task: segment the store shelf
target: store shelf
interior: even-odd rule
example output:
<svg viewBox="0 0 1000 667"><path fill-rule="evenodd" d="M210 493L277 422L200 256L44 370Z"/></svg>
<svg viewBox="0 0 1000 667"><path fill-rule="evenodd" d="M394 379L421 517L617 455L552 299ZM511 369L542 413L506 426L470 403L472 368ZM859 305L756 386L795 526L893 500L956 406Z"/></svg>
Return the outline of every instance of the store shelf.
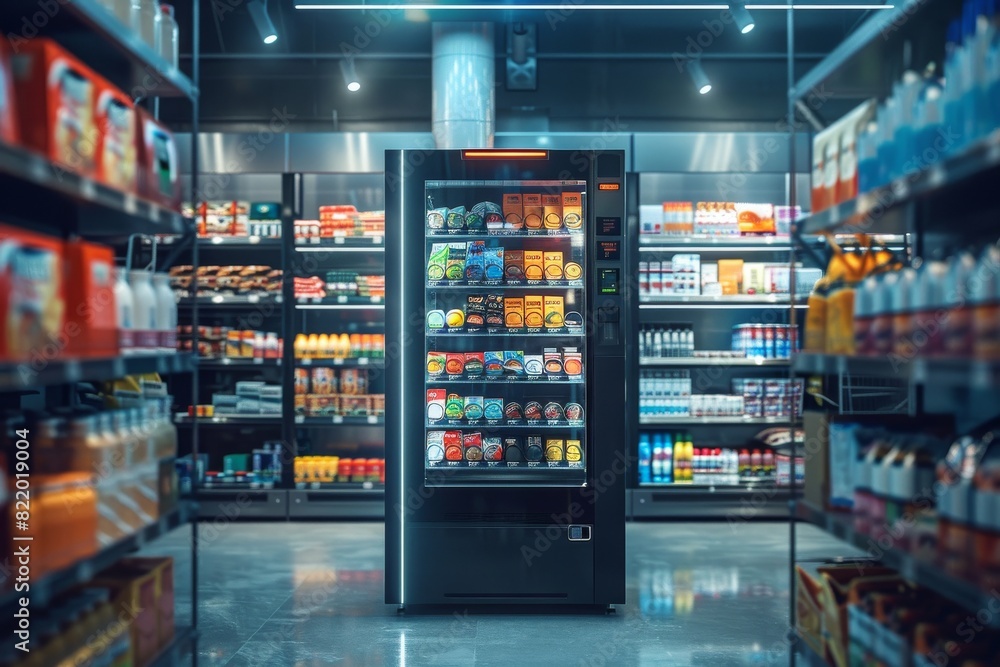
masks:
<svg viewBox="0 0 1000 667"><path fill-rule="evenodd" d="M558 288L579 290L584 288L584 280L547 280L523 281L525 284L513 284L501 281L485 281L481 284L469 284L462 280L449 281L443 280L441 281L433 281L426 284L426 288L430 290L469 290L481 292L485 290L499 290L503 291L532 290Z"/></svg>
<svg viewBox="0 0 1000 667"><path fill-rule="evenodd" d="M491 384L536 385L565 384L582 385L586 383L582 377L574 379L564 376L491 376L485 375L473 378L444 376L435 377L429 376L425 379L428 384L457 384L461 383L470 384Z"/></svg>
<svg viewBox="0 0 1000 667"><path fill-rule="evenodd" d="M701 366L724 367L757 367L761 366L776 367L787 366L791 363L790 359L768 359L757 357L746 358L694 357L640 357L639 365L643 367L690 367Z"/></svg>
<svg viewBox="0 0 1000 667"><path fill-rule="evenodd" d="M525 338L546 337L550 338L557 337L569 337L580 338L585 335L584 330L569 330L564 327L547 329L530 332L522 330L513 330L502 327L491 328L487 327L477 331L455 330L440 329L426 331L425 336L430 337L512 337Z"/></svg>
<svg viewBox="0 0 1000 667"><path fill-rule="evenodd" d="M788 306L791 298L786 294L765 294L763 295L723 295L719 296L689 295L650 296L646 295L639 297L640 308L653 306L672 307L688 304L709 304L713 307L731 305L779 305Z"/></svg>
<svg viewBox="0 0 1000 667"><path fill-rule="evenodd" d="M743 482L737 485L721 484L698 484L678 482L661 484L649 483L641 483L638 488L644 490L650 490L663 491L669 493L688 493L692 492L727 495L738 495L742 496L748 493L759 492L789 491L785 488L777 487L773 481L761 480L757 482Z"/></svg>
<svg viewBox="0 0 1000 667"><path fill-rule="evenodd" d="M761 425L788 424L792 421L790 417L673 417L669 416L659 417L648 416L639 418L639 425Z"/></svg>
<svg viewBox="0 0 1000 667"><path fill-rule="evenodd" d="M299 238L295 239L295 252L315 252L356 250L375 252L384 252L384 236L365 236L363 237L339 237L316 239L317 240Z"/></svg>
<svg viewBox="0 0 1000 667"><path fill-rule="evenodd" d="M45 19L35 18L31 28L44 27L46 31L57 31L63 37L59 40L68 44L86 64L105 76L121 71L132 71L131 84L136 87L131 97L183 97L194 99L198 93L190 79L179 69L170 65L150 46L143 42L137 33L117 19L99 0L72 0L72 2L61 2L41 14ZM45 7L36 0L4 0L0 16L11 21L5 24L12 29L16 26L17 31L11 39L23 37L21 20L38 14Z"/></svg>
<svg viewBox="0 0 1000 667"><path fill-rule="evenodd" d="M288 518L293 519L356 519L379 520L385 517L385 493L383 485L373 484L371 489L359 484L360 488L342 488L356 486L352 484L327 484L324 488L303 490L296 489L289 492Z"/></svg>
<svg viewBox="0 0 1000 667"><path fill-rule="evenodd" d="M310 416L296 415L294 421L295 425L309 427L319 427L335 425L378 426L384 426L385 421L384 417L374 416L344 416L340 415L330 416Z"/></svg>
<svg viewBox="0 0 1000 667"><path fill-rule="evenodd" d="M273 368L282 366L282 359L248 358L201 358L197 360L197 365L200 370L257 370L265 368Z"/></svg>
<svg viewBox="0 0 1000 667"><path fill-rule="evenodd" d="M950 575L934 564L919 560L901 549L883 548L880 541L878 549L880 556L877 560L884 565L897 571L907 580L930 589L970 611L986 608L994 598L993 594L983 590L971 583ZM853 527L853 518L850 514L826 512L807 503L799 501L795 503L795 517L818 527L847 543L870 554L874 540L870 536L857 533ZM992 614L987 626L1000 629L1000 615Z"/></svg>
<svg viewBox="0 0 1000 667"><path fill-rule="evenodd" d="M542 229L538 230L524 230L520 231L496 230L480 234L436 232L428 230L425 237L427 242L442 242L448 240L462 241L488 239L519 238L548 238L585 239L585 234L583 230L571 232L564 229L558 230L551 230Z"/></svg>
<svg viewBox="0 0 1000 667"><path fill-rule="evenodd" d="M675 485L675 488L646 486L629 490L631 517L642 519L703 519L725 519L732 526L752 521L781 519L788 520L790 492L786 487L762 486L751 489L721 487L709 488L690 485Z"/></svg>
<svg viewBox="0 0 1000 667"><path fill-rule="evenodd" d="M203 296L197 297L197 302L200 308L243 308L261 306L274 306L282 303L283 299L280 294L254 294L250 295L225 295ZM195 300L190 297L178 299L178 307L189 308L193 306Z"/></svg>
<svg viewBox="0 0 1000 667"><path fill-rule="evenodd" d="M385 488L384 483L374 482L297 482L295 490L301 491L320 492L331 494L355 494L361 492L372 492L378 494L384 494Z"/></svg>
<svg viewBox="0 0 1000 667"><path fill-rule="evenodd" d="M324 359L310 358L296 359L296 366L308 368L310 367L359 368L383 368L385 364L385 358L369 357L360 357L356 358L328 358Z"/></svg>
<svg viewBox="0 0 1000 667"><path fill-rule="evenodd" d="M135 233L155 235L183 234L190 224L180 213L160 206L130 193L126 193L70 171L31 151L0 142L0 180L9 192L18 192L22 186L37 186L43 188L45 197L57 197L80 208L87 216L80 215L79 229L72 228L68 231L84 232L89 235L124 236ZM77 7L75 2L64 6L71 8Z"/></svg>
<svg viewBox="0 0 1000 667"><path fill-rule="evenodd" d="M386 301L382 297L336 296L323 298L295 298L295 308L304 310L308 309L327 310L384 310Z"/></svg>
<svg viewBox="0 0 1000 667"><path fill-rule="evenodd" d="M462 465L452 467L445 461L439 465L425 468L425 487L453 487L467 485L480 488L483 484L555 487L580 487L586 483L586 471L582 464L576 467L570 467L565 461L554 464L544 461L538 462L535 466L523 461L516 467L508 467L507 463L502 461L492 465L484 461L477 466L468 467L467 462L457 462Z"/></svg>
<svg viewBox="0 0 1000 667"><path fill-rule="evenodd" d="M1000 130L961 152L910 176L903 177L863 195L805 218L800 224L801 234L818 234L829 232L902 233L897 219L885 213L914 201L941 193L958 186L979 183L987 189L996 181L996 170L1000 167Z"/></svg>
<svg viewBox="0 0 1000 667"><path fill-rule="evenodd" d="M199 247L207 249L218 248L238 250L258 248L264 248L278 250L282 247L282 239L278 237L242 236L215 236L211 237L199 237L198 240Z"/></svg>
<svg viewBox="0 0 1000 667"><path fill-rule="evenodd" d="M183 504L180 508L164 516L160 520L125 538L101 550L93 556L83 559L64 569L51 573L36 581L30 583L31 608L36 612L49 604L54 598L78 585L88 582L96 575L126 556L182 525L189 522L193 514L190 508ZM9 591L0 596L0 609L6 610L12 607L24 593ZM20 543L15 536L13 544ZM24 544L30 545L31 541L25 541Z"/></svg>
<svg viewBox="0 0 1000 667"><path fill-rule="evenodd" d="M0 364L0 390L5 390L65 384L86 381L96 382L116 379L133 374L156 373L163 375L191 372L193 368L193 355L189 353L170 353L103 358L59 360L33 362L29 361L19 364Z"/></svg>
<svg viewBox="0 0 1000 667"><path fill-rule="evenodd" d="M208 520L224 519L226 521L264 519L285 519L288 515L288 491L283 489L275 490L229 489L209 489L199 488L197 493L198 515L199 519Z"/></svg>
<svg viewBox="0 0 1000 667"><path fill-rule="evenodd" d="M281 426L282 418L280 414L273 415L231 415L207 417L197 417L198 426L224 426L228 425L235 426ZM175 425L189 427L193 425L195 419L187 415L178 415L174 421Z"/></svg>
<svg viewBox="0 0 1000 667"><path fill-rule="evenodd" d="M791 250L791 242L789 236L731 237L689 235L681 237L659 236L639 236L640 252L654 252L668 250L676 250L688 252L705 248L705 252L716 252L731 249L735 251L753 251L776 252Z"/></svg>
<svg viewBox="0 0 1000 667"><path fill-rule="evenodd" d="M525 420L516 420L522 423L508 423L507 419L494 420L498 423L488 423L489 420L483 419L476 423L469 423L464 420L449 420L445 419L437 423L427 423L426 428L432 430L448 429L453 430L457 429L472 430L505 431L513 429L520 430L574 430L586 428L585 422L570 423L564 420L560 421L553 420L550 424L549 420L538 420L530 423Z"/></svg>
<svg viewBox="0 0 1000 667"><path fill-rule="evenodd" d="M164 648L148 663L148 667L176 667L181 664L184 659L194 652L197 644L198 634L192 627L183 626L174 628L174 637L170 644Z"/></svg>
<svg viewBox="0 0 1000 667"><path fill-rule="evenodd" d="M932 386L936 388L961 387L977 389L1000 389L1000 361L987 361L968 359L945 359L919 358L908 360L894 355L865 357L811 354L804 353L796 356L794 362L794 370L801 375L817 374L834 375L845 374L906 380L914 384Z"/></svg>

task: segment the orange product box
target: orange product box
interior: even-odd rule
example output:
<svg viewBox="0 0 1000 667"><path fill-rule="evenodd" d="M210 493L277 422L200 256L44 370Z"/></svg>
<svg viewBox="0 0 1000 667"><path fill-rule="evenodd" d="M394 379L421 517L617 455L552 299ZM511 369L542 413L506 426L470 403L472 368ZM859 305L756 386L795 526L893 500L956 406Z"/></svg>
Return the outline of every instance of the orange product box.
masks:
<svg viewBox="0 0 1000 667"><path fill-rule="evenodd" d="M544 277L544 254L542 251L526 250L523 253L524 269L524 276L529 280L542 280Z"/></svg>
<svg viewBox="0 0 1000 667"><path fill-rule="evenodd" d="M99 357L112 357L118 355L119 349L116 300L114 289L114 251L109 247L88 242L75 238L65 244L65 279L67 356L76 357L90 356Z"/></svg>
<svg viewBox="0 0 1000 667"><path fill-rule="evenodd" d="M0 43L0 141L15 145L20 142L19 128L13 92L13 77L12 73L10 55L5 46Z"/></svg>
<svg viewBox="0 0 1000 667"><path fill-rule="evenodd" d="M132 557L119 562L121 566L153 575L154 581L155 606L157 615L157 633L160 649L166 646L173 640L175 627L174 608L175 595L174 590L174 576L173 559L168 557Z"/></svg>
<svg viewBox="0 0 1000 667"><path fill-rule="evenodd" d="M97 127L94 119L95 77L92 71L52 40L36 38L19 46L19 51L12 59L15 95L22 144L45 155L49 159L85 176L96 177Z"/></svg>
<svg viewBox="0 0 1000 667"><path fill-rule="evenodd" d="M736 203L735 207L740 235L769 235L775 233L774 207L770 204Z"/></svg>
<svg viewBox="0 0 1000 667"><path fill-rule="evenodd" d="M172 133L142 108L137 108L139 171L139 192L148 199L179 212L181 208L181 185L176 142Z"/></svg>
<svg viewBox="0 0 1000 667"><path fill-rule="evenodd" d="M562 195L562 209L563 223L567 229L581 229L583 225L583 194L576 192L564 192Z"/></svg>
<svg viewBox="0 0 1000 667"><path fill-rule="evenodd" d="M0 360L26 360L34 354L43 359L63 356L66 343L64 335L65 299L63 289L63 244L60 240L10 227L0 225Z"/></svg>
<svg viewBox="0 0 1000 667"><path fill-rule="evenodd" d="M524 326L525 302L524 298L520 297L504 297L504 319L505 323L508 328L521 328Z"/></svg>
<svg viewBox="0 0 1000 667"><path fill-rule="evenodd" d="M724 295L737 295L743 293L743 260L739 259L720 259L718 262L718 278Z"/></svg>
<svg viewBox="0 0 1000 667"><path fill-rule="evenodd" d="M96 163L97 178L107 185L128 192L136 192L138 188L138 170L136 116L131 100L117 88L102 78L95 76L96 93L95 123L97 130Z"/></svg>
<svg viewBox="0 0 1000 667"><path fill-rule="evenodd" d="M546 229L556 230L562 228L562 198L561 194L544 194L540 197L542 199L544 227Z"/></svg>
<svg viewBox="0 0 1000 667"><path fill-rule="evenodd" d="M503 212L505 220L505 228L510 229L519 229L523 227L523 218L524 212L521 194L507 193L503 197Z"/></svg>
<svg viewBox="0 0 1000 667"><path fill-rule="evenodd" d="M530 229L541 229L543 224L543 207L541 194L523 194L522 198L523 206L523 215L524 227Z"/></svg>
<svg viewBox="0 0 1000 667"><path fill-rule="evenodd" d="M111 602L115 615L128 626L131 638L131 664L140 665L148 664L159 650L158 610L156 602L157 578L156 573L130 568L124 568L118 565L97 576L87 587L107 589L111 591Z"/></svg>

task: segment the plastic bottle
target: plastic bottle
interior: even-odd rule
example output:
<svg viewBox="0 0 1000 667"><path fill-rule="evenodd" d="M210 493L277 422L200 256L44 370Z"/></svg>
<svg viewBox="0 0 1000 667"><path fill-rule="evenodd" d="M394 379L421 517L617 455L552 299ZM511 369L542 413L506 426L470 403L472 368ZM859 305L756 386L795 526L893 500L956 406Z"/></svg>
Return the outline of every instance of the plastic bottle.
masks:
<svg viewBox="0 0 1000 667"><path fill-rule="evenodd" d="M174 7L168 4L161 4L157 15L156 44L159 55L170 65L176 68L179 64L179 46L178 25L175 18Z"/></svg>
<svg viewBox="0 0 1000 667"><path fill-rule="evenodd" d="M124 354L132 354L136 352L134 305L134 299L133 292L127 281L127 273L125 269L117 268L116 273L116 279L114 291L115 295L117 312L117 320L119 328L119 343L120 351Z"/></svg>
<svg viewBox="0 0 1000 667"><path fill-rule="evenodd" d="M671 434L668 432L663 434L663 462L661 468L664 480L664 483L672 483L675 476L673 472L674 452L674 446L672 442Z"/></svg>
<svg viewBox="0 0 1000 667"><path fill-rule="evenodd" d="M976 357L992 361L1000 359L1000 246L994 244L987 247L981 255L970 282L971 286L970 297L972 312L973 351Z"/></svg>
<svg viewBox="0 0 1000 667"><path fill-rule="evenodd" d="M917 103L923 88L923 82L918 74L911 70L907 70L895 88L894 94L897 102L895 107L897 115L894 125L893 141L895 145L891 175L893 179L908 175L923 167L923 158L916 152L915 137L917 122Z"/></svg>
<svg viewBox="0 0 1000 667"><path fill-rule="evenodd" d="M144 270L131 270L128 275L134 301L134 319L137 351L144 353L156 352L158 348L156 324L157 320L157 298L152 286L151 273Z"/></svg>
<svg viewBox="0 0 1000 667"><path fill-rule="evenodd" d="M158 5L156 0L132 0L132 9L131 14L132 28L139 36L151 49L155 50L157 46L156 27L156 18L159 13Z"/></svg>
<svg viewBox="0 0 1000 667"><path fill-rule="evenodd" d="M922 356L937 356L943 352L943 331L950 306L945 295L945 287L949 267L947 262L936 258L925 263L920 270L916 296L914 300L913 343Z"/></svg>
<svg viewBox="0 0 1000 667"><path fill-rule="evenodd" d="M925 167L940 161L944 155L943 146L939 138L948 136L943 131L943 91L939 83L935 81L925 81L917 104L915 116L916 124L913 142L913 156L918 158L921 165Z"/></svg>
<svg viewBox="0 0 1000 667"><path fill-rule="evenodd" d="M649 435L645 433L641 433L639 437L639 447L638 451L639 461L639 470L640 484L648 484L653 481L653 477L651 468L654 464L653 458L653 454L650 443Z"/></svg>
<svg viewBox="0 0 1000 667"><path fill-rule="evenodd" d="M986 124L989 120L988 105L988 93L990 84L987 67L988 54L996 36L996 29L993 23L995 8L992 0L966 0L971 23L967 52L969 60L968 78L963 105L966 111L964 129L968 142L975 141L994 128Z"/></svg>
<svg viewBox="0 0 1000 667"><path fill-rule="evenodd" d="M177 302L173 291L170 287L170 276L163 273L154 273L151 278L156 301L156 326L158 341L158 347L161 352L168 353L176 351L177 345Z"/></svg>
<svg viewBox="0 0 1000 667"><path fill-rule="evenodd" d="M970 283L977 266L977 259L969 252L963 251L950 259L945 290L945 296L949 304L954 304L944 325L943 342L944 353L949 356L964 357L971 355L973 348L973 315L974 307L970 290Z"/></svg>
<svg viewBox="0 0 1000 667"><path fill-rule="evenodd" d="M858 167L858 193L866 193L880 184L878 180L878 156L877 152L879 135L877 122L872 120L860 134L857 141Z"/></svg>
<svg viewBox="0 0 1000 667"><path fill-rule="evenodd" d="M913 319L913 297L917 283L918 274L917 269L908 266L900 272L896 287L892 292L893 330L892 338L893 342L892 348L894 353L907 359L912 359L914 355L913 344L911 339L913 331L912 323ZM920 266L921 262L917 259L914 266Z"/></svg>
<svg viewBox="0 0 1000 667"><path fill-rule="evenodd" d="M879 168L878 175L878 184L883 185L890 182L894 178L896 159L895 133L898 115L897 110L898 102L894 96L887 99L879 109L878 120L878 126L880 130L879 142L877 151Z"/></svg>
<svg viewBox="0 0 1000 667"><path fill-rule="evenodd" d="M962 20L955 19L948 25L945 52L943 98L943 125L949 133L959 132L962 124L960 109L962 82ZM952 147L945 152L950 152L956 147Z"/></svg>

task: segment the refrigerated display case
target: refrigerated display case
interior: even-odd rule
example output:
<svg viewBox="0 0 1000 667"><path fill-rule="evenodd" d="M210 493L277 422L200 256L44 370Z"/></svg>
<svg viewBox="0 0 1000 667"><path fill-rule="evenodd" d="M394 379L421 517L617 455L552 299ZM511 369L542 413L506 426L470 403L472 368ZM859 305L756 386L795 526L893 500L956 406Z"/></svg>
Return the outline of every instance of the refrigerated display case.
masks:
<svg viewBox="0 0 1000 667"><path fill-rule="evenodd" d="M471 603L607 605L624 602L625 414L624 228L624 156L622 152L480 150L476 151L388 151L386 159L386 225L400 232L387 236L386 602L401 605ZM446 553L460 554L489 577L456 577Z"/></svg>

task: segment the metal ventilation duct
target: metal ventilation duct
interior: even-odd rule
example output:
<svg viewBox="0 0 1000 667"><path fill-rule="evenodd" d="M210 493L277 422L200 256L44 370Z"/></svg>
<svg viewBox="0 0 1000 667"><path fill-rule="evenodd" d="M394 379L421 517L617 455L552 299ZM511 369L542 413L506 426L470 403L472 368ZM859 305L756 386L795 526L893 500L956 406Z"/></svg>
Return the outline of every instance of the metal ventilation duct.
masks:
<svg viewBox="0 0 1000 667"><path fill-rule="evenodd" d="M495 70L494 29L491 23L454 23L434 23L433 28L432 105L432 130L437 148L444 149L492 147L495 130Z"/></svg>

